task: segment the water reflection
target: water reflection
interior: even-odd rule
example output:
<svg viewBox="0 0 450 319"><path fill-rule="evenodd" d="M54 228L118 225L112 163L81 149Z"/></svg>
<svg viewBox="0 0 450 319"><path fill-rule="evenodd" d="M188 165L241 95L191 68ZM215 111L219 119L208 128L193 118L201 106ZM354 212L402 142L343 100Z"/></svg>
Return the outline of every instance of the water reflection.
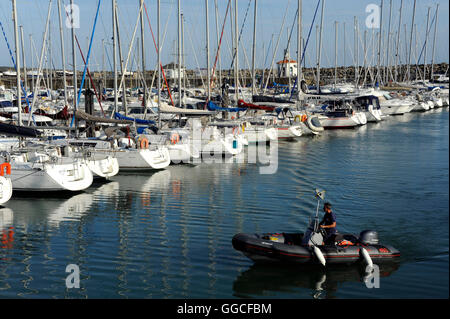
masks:
<svg viewBox="0 0 450 319"><path fill-rule="evenodd" d="M311 266L291 266L276 264L255 264L246 271L238 275L233 284L233 288L234 296L242 298L257 298L275 296L279 297L296 295L300 298L303 291L314 299L335 298L340 287L345 283L353 282L358 283L365 287L365 282L366 276L364 269L361 265L329 265L325 269ZM382 278L392 275L399 267L399 263L387 263L379 265L380 275L380 282L382 282Z"/></svg>
<svg viewBox="0 0 450 319"><path fill-rule="evenodd" d="M14 214L12 210L8 208L0 208L0 230L1 240L0 249L11 249L13 248L14 236L14 227L12 227L13 223Z"/></svg>

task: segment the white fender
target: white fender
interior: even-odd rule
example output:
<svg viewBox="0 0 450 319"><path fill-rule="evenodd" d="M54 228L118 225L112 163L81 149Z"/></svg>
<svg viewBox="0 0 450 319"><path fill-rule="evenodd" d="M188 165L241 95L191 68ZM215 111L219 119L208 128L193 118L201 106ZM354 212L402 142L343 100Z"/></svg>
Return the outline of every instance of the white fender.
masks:
<svg viewBox="0 0 450 319"><path fill-rule="evenodd" d="M360 251L361 254L364 260L371 270L372 268L373 270L373 263L371 258L369 254L365 248L361 248Z"/></svg>
<svg viewBox="0 0 450 319"><path fill-rule="evenodd" d="M321 263L324 267L326 263L326 262L322 252L321 251L318 247L314 246L313 249L315 255Z"/></svg>

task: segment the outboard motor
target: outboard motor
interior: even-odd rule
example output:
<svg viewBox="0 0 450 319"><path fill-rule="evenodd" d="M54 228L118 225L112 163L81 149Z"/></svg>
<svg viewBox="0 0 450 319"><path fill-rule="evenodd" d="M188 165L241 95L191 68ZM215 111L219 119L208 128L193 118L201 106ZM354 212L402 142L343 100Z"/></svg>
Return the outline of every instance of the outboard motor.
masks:
<svg viewBox="0 0 450 319"><path fill-rule="evenodd" d="M379 243L378 233L376 231L370 230L365 230L360 233L360 235L359 239L362 243L370 245Z"/></svg>

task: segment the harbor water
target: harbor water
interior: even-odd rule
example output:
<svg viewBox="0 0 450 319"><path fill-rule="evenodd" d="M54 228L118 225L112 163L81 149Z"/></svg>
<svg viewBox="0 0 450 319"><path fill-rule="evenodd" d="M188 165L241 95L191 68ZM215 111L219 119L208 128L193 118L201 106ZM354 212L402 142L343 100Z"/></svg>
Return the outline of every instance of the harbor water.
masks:
<svg viewBox="0 0 450 319"><path fill-rule="evenodd" d="M260 174L259 165L229 160L229 163L202 164L195 166L171 166L164 171L134 174L120 173L107 183L96 184L86 191L75 195L17 194L0 209L0 298L316 298L449 298L449 109L437 109L426 113L410 113L351 130L326 131L321 135L278 144L278 167L275 174ZM368 289L359 266L310 268L277 264L256 265L231 246L231 239L236 233L287 232L303 232L316 206L313 191L317 188L326 190L326 200L332 203L339 231L358 234L365 229L377 229L381 243L391 244L402 252L398 263L381 267L379 287ZM78 265L80 278L79 288L66 288L67 265Z"/></svg>

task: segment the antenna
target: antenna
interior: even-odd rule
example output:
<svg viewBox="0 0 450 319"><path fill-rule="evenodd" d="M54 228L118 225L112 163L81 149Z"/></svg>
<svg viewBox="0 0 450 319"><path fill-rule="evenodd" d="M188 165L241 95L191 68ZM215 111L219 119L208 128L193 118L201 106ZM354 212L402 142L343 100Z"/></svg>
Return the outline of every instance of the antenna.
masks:
<svg viewBox="0 0 450 319"><path fill-rule="evenodd" d="M324 200L326 191L325 190L319 191L321 190L317 189L315 191L315 197L318 199L316 211L316 218L318 218L319 210L320 201L323 200Z"/></svg>

